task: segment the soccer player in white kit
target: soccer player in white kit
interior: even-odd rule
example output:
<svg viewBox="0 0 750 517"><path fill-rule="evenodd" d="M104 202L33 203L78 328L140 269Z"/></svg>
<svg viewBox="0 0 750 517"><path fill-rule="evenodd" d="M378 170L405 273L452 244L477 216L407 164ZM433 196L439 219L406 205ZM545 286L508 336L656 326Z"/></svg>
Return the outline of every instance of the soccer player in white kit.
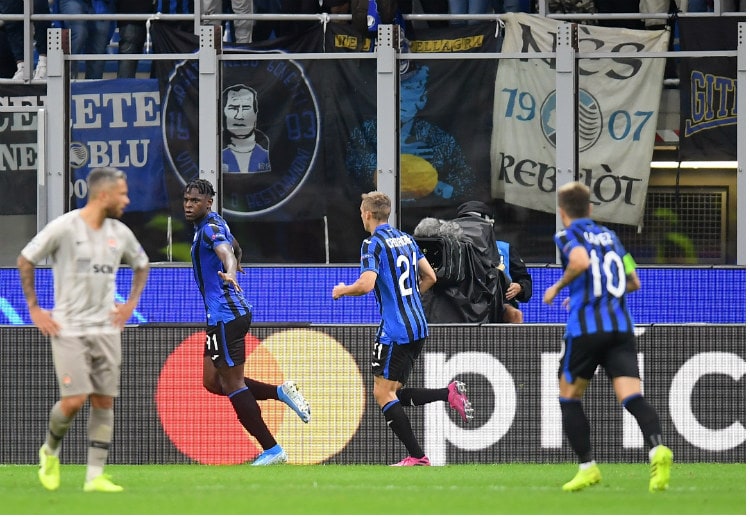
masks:
<svg viewBox="0 0 750 517"><path fill-rule="evenodd" d="M86 400L90 401L87 431L89 444L84 492L120 492L124 488L112 482L103 472L112 438L114 423L113 403L119 392L121 357L121 332L136 307L148 276L149 260L132 231L119 220L129 202L126 175L113 167L92 169L87 179L89 199L83 208L70 211L53 220L23 248L17 262L23 289L32 322L46 336L50 336L52 353L61 397L51 409L46 440L39 451L40 465L39 480L47 490L56 490L60 483L59 454L62 439ZM54 308L50 311L39 307L35 286L35 265L48 256L53 262L54 289ZM122 260L133 268L131 291L125 304L115 304L115 278Z"/></svg>

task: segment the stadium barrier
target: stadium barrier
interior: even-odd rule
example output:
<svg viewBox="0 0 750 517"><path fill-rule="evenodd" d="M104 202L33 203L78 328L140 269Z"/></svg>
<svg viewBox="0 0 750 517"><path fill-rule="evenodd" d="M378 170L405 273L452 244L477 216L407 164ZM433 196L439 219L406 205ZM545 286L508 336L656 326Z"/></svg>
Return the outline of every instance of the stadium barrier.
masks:
<svg viewBox="0 0 750 517"><path fill-rule="evenodd" d="M444 387L455 377L467 382L477 418L465 425L443 402L407 410L417 435L434 464L574 461L574 456L563 436L557 396L557 367L563 329L561 325L481 326L435 326L410 381L411 386ZM312 406L312 421L306 425L279 401L261 401L264 418L293 463L380 464L397 461L406 453L386 425L371 396L370 355L375 327L368 325L282 327L254 325L248 337L247 376L275 384L287 379L295 379ZM250 461L259 451L255 441L243 431L226 399L206 393L201 386L202 349L206 334L197 325L126 327L123 338L123 375L110 462L121 464L193 463L234 464ZM645 393L662 417L664 435L679 462L745 462L745 327L741 325L654 325L637 327L640 361ZM0 332L4 350L0 357L0 464L33 464L45 434L48 412L58 395L48 342L33 326L2 326ZM634 419L618 405L604 373L596 374L584 403L592 424L595 456L599 461L639 462L647 459L642 436ZM78 418L66 437L60 459L65 463L86 463L85 418Z"/></svg>
<svg viewBox="0 0 750 517"><path fill-rule="evenodd" d="M248 301L253 305L253 321L271 324L277 322L301 322L313 324L378 324L379 315L374 296L332 300L331 288L340 282L352 283L359 275L359 266L337 265L333 266L245 266L245 274L238 275L238 280ZM677 324L682 323L745 324L746 302L745 297L746 271L744 267L639 267L638 272L643 288L628 295L628 304L635 324ZM192 268L186 264L167 266L154 263L137 309L129 323L134 324L161 323L192 323L205 321L205 307L194 282ZM542 302L545 289L560 278L562 271L559 266L529 266L533 282L533 294L529 302L520 304L525 323L558 324L567 320L567 312L560 302L550 307ZM17 268L0 268L0 324L31 325ZM54 286L51 268L41 267L35 272L39 301L42 307L52 307ZM117 276L117 296L120 301L126 297L130 289L132 273L129 268L121 268ZM707 285L714 294L708 304L696 302L704 299ZM673 296L675 286L679 286L680 296Z"/></svg>

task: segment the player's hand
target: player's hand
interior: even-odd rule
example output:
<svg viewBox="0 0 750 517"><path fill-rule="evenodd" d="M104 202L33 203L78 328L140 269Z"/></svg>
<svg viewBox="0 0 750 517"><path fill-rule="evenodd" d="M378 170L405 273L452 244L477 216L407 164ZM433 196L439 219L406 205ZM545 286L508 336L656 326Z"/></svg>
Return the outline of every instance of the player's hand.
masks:
<svg viewBox="0 0 750 517"><path fill-rule="evenodd" d="M547 289L544 294L543 301L546 304L551 304L556 296L560 293L556 283L554 284Z"/></svg>
<svg viewBox="0 0 750 517"><path fill-rule="evenodd" d="M225 283L229 284L233 287L236 292L241 292L242 289L237 282L235 278L226 273L222 271L217 271L219 276Z"/></svg>
<svg viewBox="0 0 750 517"><path fill-rule="evenodd" d="M332 293L332 297L335 301L336 300L343 296L343 290L346 286L346 284L342 282L340 282L340 283L333 287Z"/></svg>
<svg viewBox="0 0 750 517"><path fill-rule="evenodd" d="M233 287L236 292L241 292L242 290L241 286L237 282L236 278L222 271L217 271L218 275L224 283L228 284Z"/></svg>
<svg viewBox="0 0 750 517"><path fill-rule="evenodd" d="M242 266L240 262L238 260L237 265L237 272L245 274L245 271Z"/></svg>
<svg viewBox="0 0 750 517"><path fill-rule="evenodd" d="M29 310L30 316L32 321L44 336L56 336L59 334L60 326L53 318L51 312L43 309L37 306Z"/></svg>
<svg viewBox="0 0 750 517"><path fill-rule="evenodd" d="M114 326L120 330L123 330L127 321L130 319L135 308L133 304L127 302L123 304L116 304L114 309L111 314L112 316L112 322Z"/></svg>

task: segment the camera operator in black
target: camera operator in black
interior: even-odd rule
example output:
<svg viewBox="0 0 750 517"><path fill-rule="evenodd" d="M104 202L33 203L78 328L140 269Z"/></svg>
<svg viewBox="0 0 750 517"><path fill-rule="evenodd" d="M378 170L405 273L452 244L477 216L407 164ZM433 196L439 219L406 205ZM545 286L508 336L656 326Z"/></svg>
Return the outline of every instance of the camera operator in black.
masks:
<svg viewBox="0 0 750 517"><path fill-rule="evenodd" d="M494 230L494 221L492 217L492 209L486 204L480 201L469 201L459 206L457 216L453 221L461 227L465 236L469 237L482 254L486 254L493 266L501 271L499 278L499 286L495 299L495 303L490 318L490 323L523 323L523 314L518 308L518 302L528 302L532 294L532 279L523 260L511 244L507 244L507 255L501 255L497 247L497 239Z"/></svg>

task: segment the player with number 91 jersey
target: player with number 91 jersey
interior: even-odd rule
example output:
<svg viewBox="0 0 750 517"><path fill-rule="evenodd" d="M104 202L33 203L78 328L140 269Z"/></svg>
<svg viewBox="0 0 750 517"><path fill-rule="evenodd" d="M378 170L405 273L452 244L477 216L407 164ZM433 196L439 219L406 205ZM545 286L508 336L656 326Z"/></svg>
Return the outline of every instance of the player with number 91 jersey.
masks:
<svg viewBox="0 0 750 517"><path fill-rule="evenodd" d="M589 269L573 280L569 287L570 299L566 336L570 338L602 332L633 332L633 323L625 301L627 276L635 270L636 264L632 257L624 248L614 232L588 218L574 219L569 226L555 235L554 240L561 253L563 269L567 267L569 254L576 246L584 246L590 261Z"/></svg>
<svg viewBox="0 0 750 517"><path fill-rule="evenodd" d="M373 234L364 240L361 249L360 274L366 271L376 272L375 294L382 318L381 324L377 334L377 342L384 344L404 344L428 337L428 327L418 287L418 261L425 256L412 237L386 223L378 226Z"/></svg>

